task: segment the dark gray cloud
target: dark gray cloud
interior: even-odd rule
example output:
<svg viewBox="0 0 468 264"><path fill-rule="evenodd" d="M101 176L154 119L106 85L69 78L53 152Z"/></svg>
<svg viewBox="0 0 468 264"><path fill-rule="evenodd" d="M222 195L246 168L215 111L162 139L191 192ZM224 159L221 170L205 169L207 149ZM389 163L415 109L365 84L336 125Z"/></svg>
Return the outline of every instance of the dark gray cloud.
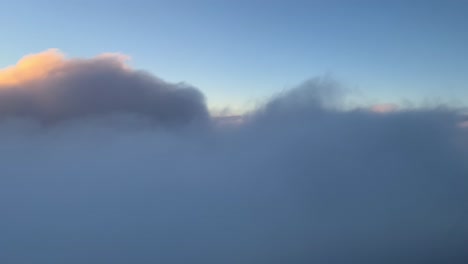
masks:
<svg viewBox="0 0 468 264"><path fill-rule="evenodd" d="M257 110L243 117L236 117L230 126L214 126L209 129L182 127L178 130L152 130L139 118L129 118L116 123L110 118L100 118L98 122L77 120L46 127L30 121L10 119L0 123L0 234L0 263L11 263L269 263L466 263L468 235L468 134L467 128L459 125L463 118L460 111L446 107L418 108L382 113L367 109L341 110L336 106L342 94L333 82L315 79L275 97ZM207 115L198 92L176 88L140 73L129 73L98 65L79 62L68 71L75 73L37 86L58 100L58 117L65 119L119 109L146 114L164 122L183 121ZM10 102L8 116L24 111L41 121L57 116L56 112L26 110L24 101L30 94L29 89L26 95L0 95L0 103L10 96L19 98ZM133 95L128 87L140 91Z"/></svg>
<svg viewBox="0 0 468 264"><path fill-rule="evenodd" d="M132 70L116 55L101 56L90 59L65 59L56 51L49 51L40 54L27 57L9 72L16 70L13 74L8 74L8 68L0 77L0 118L22 117L48 124L78 119L99 117L111 115L136 115L151 119L155 123L163 125L172 125L185 124L196 121L207 121L208 113L204 100L204 96L197 89L185 84L171 84L141 71ZM31 65L31 61L36 64L34 69L26 68L22 64ZM19 81L8 81L13 79L10 75L14 76L19 75ZM41 67L47 69L40 72Z"/></svg>

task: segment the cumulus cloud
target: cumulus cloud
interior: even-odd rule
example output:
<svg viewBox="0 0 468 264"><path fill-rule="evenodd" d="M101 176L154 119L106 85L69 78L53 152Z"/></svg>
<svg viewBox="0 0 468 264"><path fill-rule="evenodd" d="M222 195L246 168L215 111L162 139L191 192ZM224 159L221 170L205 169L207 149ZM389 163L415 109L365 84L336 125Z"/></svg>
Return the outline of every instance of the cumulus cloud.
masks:
<svg viewBox="0 0 468 264"><path fill-rule="evenodd" d="M198 90L185 84L171 84L141 71L135 71L125 64L127 57L119 54L105 54L89 59L68 59L56 49L37 54L27 56L20 60L16 65L0 70L0 118L21 117L44 123L54 123L77 119L101 117L107 115L137 115L153 120L155 123L165 125L183 124L208 119L208 112L204 102L204 97Z"/></svg>
<svg viewBox="0 0 468 264"><path fill-rule="evenodd" d="M110 117L94 122L68 118L77 114L64 116L69 121L56 126L41 126L36 123L12 118L0 123L0 206L2 213L0 220L0 263L298 263L467 263L466 243L468 238L468 177L468 131L459 124L466 118L459 110L446 107L403 109L380 113L364 108L345 111L336 106L343 96L337 84L327 79L320 78L308 81L294 89L278 94L261 107L245 116L223 119L231 125L203 128L183 125L176 130L152 130L137 119L130 118L121 126L109 126ZM122 63L112 60L95 58L90 60L66 60L65 81L57 80L62 84L74 84L84 75L91 84L102 77L110 87L97 93L98 98L127 102L113 93L131 89L120 85L121 80L131 84L148 81L148 87L170 93L180 87L159 88L162 84L155 78L121 68ZM60 95L54 98L77 104L71 109L86 109L90 99L86 91L82 101ZM87 86L80 85L69 88L59 85L67 95ZM23 109L23 101L12 101L11 109ZM40 89L47 91L45 84L56 84L47 77ZM129 97L129 101L146 103L142 97ZM122 109L137 111L138 107L131 104ZM159 120L160 113L154 110L149 114ZM59 106L59 112L69 112L65 106ZM184 103L169 96L171 102ZM111 76L120 80L110 83Z"/></svg>

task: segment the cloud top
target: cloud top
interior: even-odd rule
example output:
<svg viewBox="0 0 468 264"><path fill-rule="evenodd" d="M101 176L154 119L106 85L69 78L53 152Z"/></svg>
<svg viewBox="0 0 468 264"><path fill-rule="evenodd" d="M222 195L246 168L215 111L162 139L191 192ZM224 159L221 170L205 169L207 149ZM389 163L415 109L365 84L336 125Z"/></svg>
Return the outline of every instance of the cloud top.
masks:
<svg viewBox="0 0 468 264"><path fill-rule="evenodd" d="M56 49L50 49L40 53L28 55L19 60L17 64L0 70L0 87L6 87L20 85L28 82L35 81L46 78L50 72L62 66L65 61L65 55Z"/></svg>

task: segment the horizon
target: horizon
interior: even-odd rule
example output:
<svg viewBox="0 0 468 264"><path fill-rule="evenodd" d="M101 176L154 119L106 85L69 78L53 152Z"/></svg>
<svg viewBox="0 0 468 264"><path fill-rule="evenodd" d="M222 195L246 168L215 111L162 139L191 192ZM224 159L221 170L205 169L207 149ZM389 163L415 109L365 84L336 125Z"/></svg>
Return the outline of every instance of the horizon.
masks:
<svg viewBox="0 0 468 264"><path fill-rule="evenodd" d="M61 49L71 57L90 58L99 54L113 52L125 54L133 59L129 63L133 68L145 70L172 83L186 82L202 90L206 95L211 108L230 107L236 111L250 108L264 98L318 76L331 75L345 87L355 90L360 103L389 103L398 104L405 100L417 103L434 100L466 104L468 96L468 63L464 60L468 38L465 29L468 19L465 14L468 7L466 1L341 1L266 1L262 0L229 2L204 0L192 1L125 1L51 2L23 0L10 3L9 7L0 11L0 29L5 40L0 45L0 49L8 51L0 54L0 67L12 66L24 55L38 53L51 48Z"/></svg>

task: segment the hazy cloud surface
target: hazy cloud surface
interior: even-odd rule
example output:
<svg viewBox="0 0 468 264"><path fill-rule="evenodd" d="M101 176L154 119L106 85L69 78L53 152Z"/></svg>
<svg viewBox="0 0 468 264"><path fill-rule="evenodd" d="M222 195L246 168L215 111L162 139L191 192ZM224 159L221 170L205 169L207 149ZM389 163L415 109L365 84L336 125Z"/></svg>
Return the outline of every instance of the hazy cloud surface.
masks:
<svg viewBox="0 0 468 264"><path fill-rule="evenodd" d="M335 83L322 79L315 79L276 96L253 112L237 118L229 124L210 119L201 92L186 85L169 84L153 76L128 68L120 56L109 55L88 59L66 59L56 51L48 51L52 62L40 69L33 63L2 70L0 81L0 207L0 262L6 264L59 263L76 264L125 263L293 263L466 263L468 235L468 131L461 111L447 107L419 108L406 110L387 105L377 109L340 110L337 106L343 96Z"/></svg>

